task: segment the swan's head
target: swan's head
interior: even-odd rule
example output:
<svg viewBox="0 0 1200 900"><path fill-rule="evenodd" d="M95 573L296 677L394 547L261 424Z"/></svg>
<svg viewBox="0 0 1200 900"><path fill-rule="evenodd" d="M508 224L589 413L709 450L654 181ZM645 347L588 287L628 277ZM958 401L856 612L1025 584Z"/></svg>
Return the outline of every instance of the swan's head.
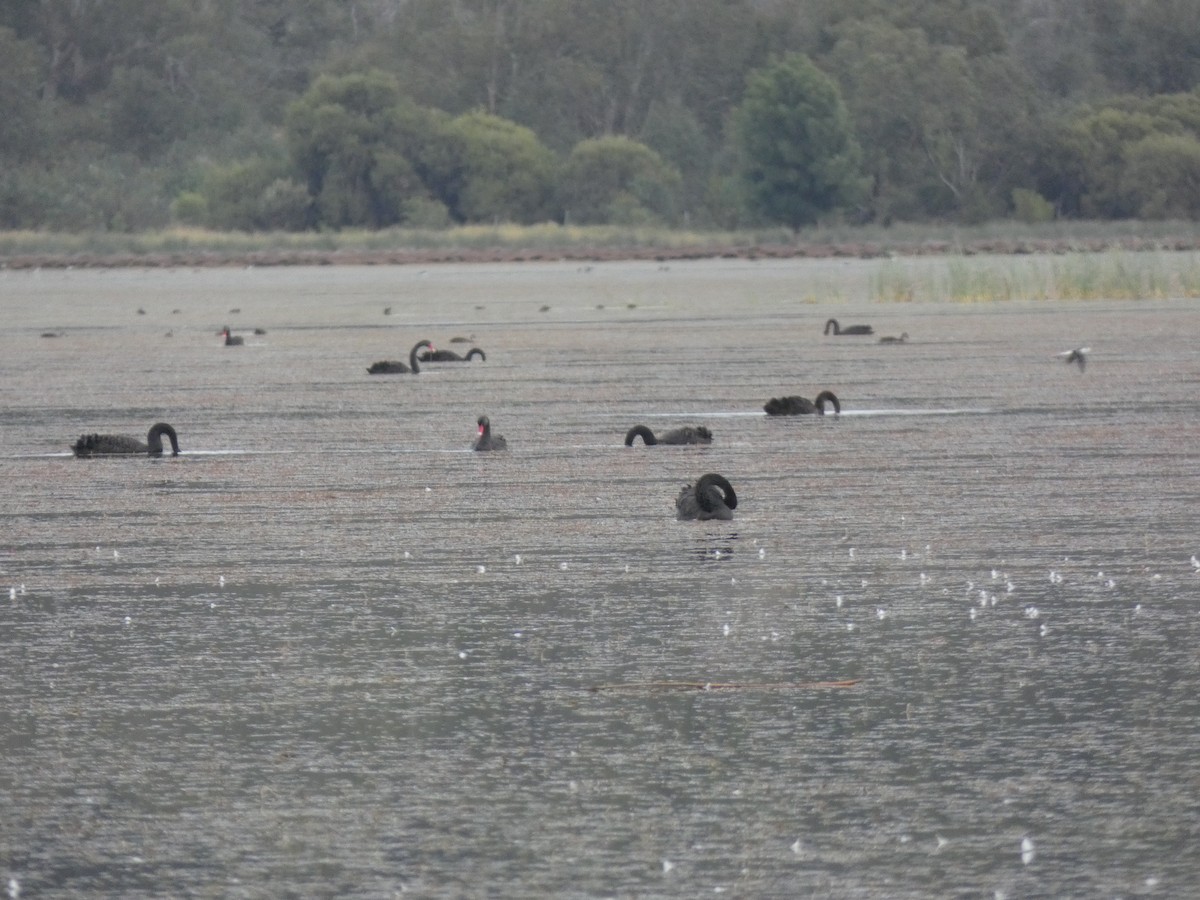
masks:
<svg viewBox="0 0 1200 900"><path fill-rule="evenodd" d="M478 429L478 434L481 436L487 432L490 428L490 422L488 416L480 416L477 421Z"/></svg>

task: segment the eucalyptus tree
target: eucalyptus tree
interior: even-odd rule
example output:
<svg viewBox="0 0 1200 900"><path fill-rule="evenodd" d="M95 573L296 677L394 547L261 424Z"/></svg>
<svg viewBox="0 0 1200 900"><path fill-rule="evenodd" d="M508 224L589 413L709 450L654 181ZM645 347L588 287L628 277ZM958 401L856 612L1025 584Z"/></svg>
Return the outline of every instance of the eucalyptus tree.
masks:
<svg viewBox="0 0 1200 900"><path fill-rule="evenodd" d="M745 95L734 113L734 130L740 150L740 169L752 208L768 219L796 228L815 222L825 214L857 202L864 186L860 168L861 153L852 133L849 117L836 84L805 56L793 53L749 74Z"/></svg>

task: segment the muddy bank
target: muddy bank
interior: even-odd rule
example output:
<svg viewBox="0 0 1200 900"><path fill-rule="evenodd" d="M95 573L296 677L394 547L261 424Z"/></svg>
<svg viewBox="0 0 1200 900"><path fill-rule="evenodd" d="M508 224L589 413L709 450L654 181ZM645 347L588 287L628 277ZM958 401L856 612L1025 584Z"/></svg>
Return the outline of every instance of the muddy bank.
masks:
<svg viewBox="0 0 1200 900"><path fill-rule="evenodd" d="M679 247L645 246L521 248L517 247L445 247L373 249L292 249L239 251L203 249L140 253L29 253L0 257L0 268L17 269L50 268L142 268L342 265L351 266L458 264L508 262L594 262L640 260L659 261L707 259L874 258L893 256L1062 254L1113 251L1194 251L1200 248L1200 237L1163 238L1109 237L1105 238L1004 239L980 239L968 241L874 242L761 244L744 246L694 245Z"/></svg>

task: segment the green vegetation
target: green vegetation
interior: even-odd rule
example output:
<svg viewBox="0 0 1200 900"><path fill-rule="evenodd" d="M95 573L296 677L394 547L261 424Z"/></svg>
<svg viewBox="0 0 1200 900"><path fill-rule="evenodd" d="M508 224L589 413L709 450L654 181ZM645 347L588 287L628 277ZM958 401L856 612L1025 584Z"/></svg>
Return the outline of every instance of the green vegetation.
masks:
<svg viewBox="0 0 1200 900"><path fill-rule="evenodd" d="M1035 224L1065 219L1196 220L1200 209L1200 0L1014 3L1010 0L272 0L194 3L189 0L42 0L0 4L0 229L135 232L175 225L274 232L548 222L714 230L911 223L970 225L1005 219Z"/></svg>
<svg viewBox="0 0 1200 900"><path fill-rule="evenodd" d="M1181 298L1200 298L1200 257L1195 253L1175 253L1111 251L1061 256L948 257L936 259L884 261L872 275L869 290L871 300L883 302L973 302L1015 301Z"/></svg>

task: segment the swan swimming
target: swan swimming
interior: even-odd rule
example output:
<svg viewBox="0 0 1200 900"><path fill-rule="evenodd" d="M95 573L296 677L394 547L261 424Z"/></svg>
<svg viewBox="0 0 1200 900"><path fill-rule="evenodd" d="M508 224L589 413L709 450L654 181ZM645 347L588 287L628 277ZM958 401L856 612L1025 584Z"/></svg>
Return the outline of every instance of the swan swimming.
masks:
<svg viewBox="0 0 1200 900"><path fill-rule="evenodd" d="M172 456L177 456L180 452L176 431L171 425L161 422L151 426L145 443L131 437L96 433L81 435L72 448L76 457L83 458L112 455L137 455L162 456L164 452L162 437L166 435L172 447Z"/></svg>
<svg viewBox="0 0 1200 900"><path fill-rule="evenodd" d="M676 502L677 518L681 520L731 520L738 501L732 485L723 476L713 473L704 474L694 485L688 485L682 488Z"/></svg>

